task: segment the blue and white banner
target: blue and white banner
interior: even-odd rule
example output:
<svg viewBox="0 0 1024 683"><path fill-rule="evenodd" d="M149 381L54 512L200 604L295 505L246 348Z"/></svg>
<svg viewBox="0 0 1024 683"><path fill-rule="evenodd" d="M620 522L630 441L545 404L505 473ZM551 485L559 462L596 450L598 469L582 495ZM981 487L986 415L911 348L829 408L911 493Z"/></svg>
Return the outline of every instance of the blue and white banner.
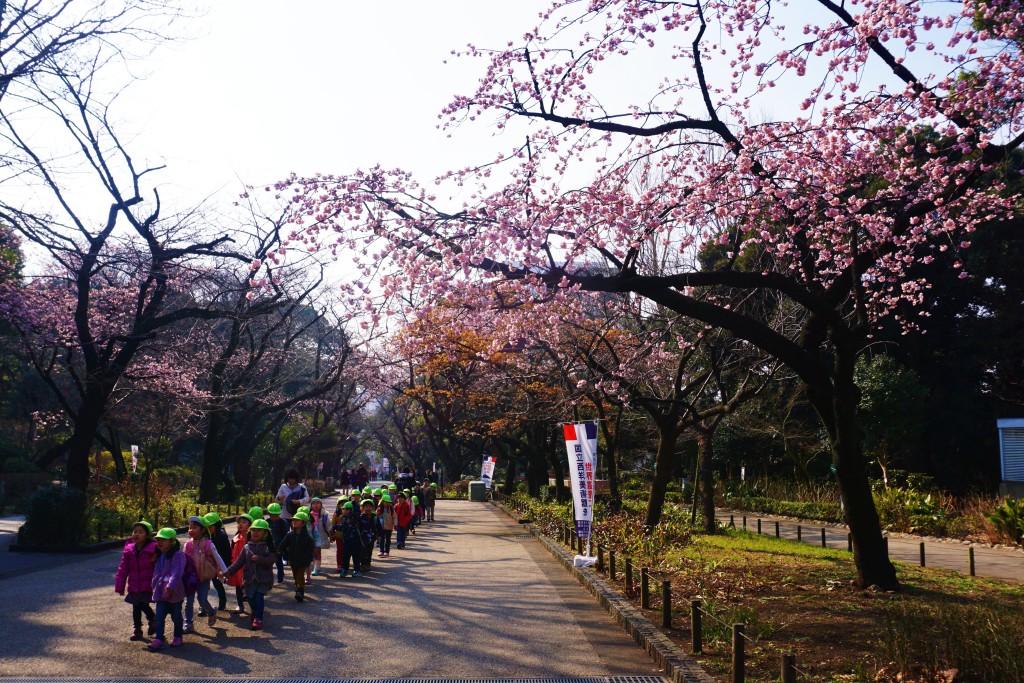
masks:
<svg viewBox="0 0 1024 683"><path fill-rule="evenodd" d="M564 424L564 429L569 465L569 476L574 503L577 536L590 539L593 519L594 494L597 446L597 424L593 422Z"/></svg>
<svg viewBox="0 0 1024 683"><path fill-rule="evenodd" d="M492 486L492 480L497 458L491 457L484 457L482 467L481 479L485 484L485 489L490 490Z"/></svg>

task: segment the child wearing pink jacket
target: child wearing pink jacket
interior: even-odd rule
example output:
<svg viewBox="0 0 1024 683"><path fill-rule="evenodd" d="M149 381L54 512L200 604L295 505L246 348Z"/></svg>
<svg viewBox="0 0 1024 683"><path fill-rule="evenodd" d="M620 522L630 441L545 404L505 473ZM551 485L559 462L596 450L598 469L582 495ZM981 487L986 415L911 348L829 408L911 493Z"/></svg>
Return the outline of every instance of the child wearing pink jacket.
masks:
<svg viewBox="0 0 1024 683"><path fill-rule="evenodd" d="M129 640L142 641L146 639L142 632L141 615L145 614L148 623L147 634L151 637L154 633L154 612L150 604L153 600L152 595L152 580L157 554L157 545L152 539L153 530L151 524L145 521L138 521L133 526L131 535L124 547L119 565L115 575L115 593L125 597L125 602L132 604L134 631Z"/></svg>

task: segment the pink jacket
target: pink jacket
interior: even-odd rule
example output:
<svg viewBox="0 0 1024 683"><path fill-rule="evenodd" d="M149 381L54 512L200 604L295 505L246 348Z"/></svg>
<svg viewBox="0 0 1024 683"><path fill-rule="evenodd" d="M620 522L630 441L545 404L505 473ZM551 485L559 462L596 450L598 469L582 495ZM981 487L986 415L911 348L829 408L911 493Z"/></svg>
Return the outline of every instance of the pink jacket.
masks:
<svg viewBox="0 0 1024 683"><path fill-rule="evenodd" d="M195 562L200 579L204 581L216 577L218 573L226 571L226 566L210 539L202 538L197 542L190 539L185 543L184 551L187 555L191 556Z"/></svg>
<svg viewBox="0 0 1024 683"><path fill-rule="evenodd" d="M126 590L131 593L150 592L152 588L152 578L158 551L155 542L151 541L144 544L141 549L137 549L135 543L129 540L123 550L119 566L115 575L115 592L120 593Z"/></svg>

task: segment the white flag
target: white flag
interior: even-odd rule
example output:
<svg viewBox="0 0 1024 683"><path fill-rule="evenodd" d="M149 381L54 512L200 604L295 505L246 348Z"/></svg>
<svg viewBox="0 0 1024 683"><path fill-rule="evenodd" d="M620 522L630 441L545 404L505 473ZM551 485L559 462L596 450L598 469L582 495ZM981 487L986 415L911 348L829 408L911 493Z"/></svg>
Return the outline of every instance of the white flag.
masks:
<svg viewBox="0 0 1024 683"><path fill-rule="evenodd" d="M577 536L590 539L593 519L594 494L597 442L597 425L593 422L564 424L564 433L568 455L570 481L574 502Z"/></svg>

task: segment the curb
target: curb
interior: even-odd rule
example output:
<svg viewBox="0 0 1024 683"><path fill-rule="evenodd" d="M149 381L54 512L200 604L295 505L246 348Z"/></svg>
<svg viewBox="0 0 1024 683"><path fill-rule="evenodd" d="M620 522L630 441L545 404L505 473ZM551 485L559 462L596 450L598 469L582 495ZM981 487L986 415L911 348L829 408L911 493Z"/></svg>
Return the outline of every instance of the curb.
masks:
<svg viewBox="0 0 1024 683"><path fill-rule="evenodd" d="M714 679L702 669L696 661L680 649L657 627L606 581L602 577L591 572L585 572L573 565L573 557L531 524L525 524L528 529L581 585L597 598L599 602L633 640L648 653L655 664L661 667L666 678L674 683L716 683ZM494 506L511 517L518 520L517 516L504 506L494 501Z"/></svg>

